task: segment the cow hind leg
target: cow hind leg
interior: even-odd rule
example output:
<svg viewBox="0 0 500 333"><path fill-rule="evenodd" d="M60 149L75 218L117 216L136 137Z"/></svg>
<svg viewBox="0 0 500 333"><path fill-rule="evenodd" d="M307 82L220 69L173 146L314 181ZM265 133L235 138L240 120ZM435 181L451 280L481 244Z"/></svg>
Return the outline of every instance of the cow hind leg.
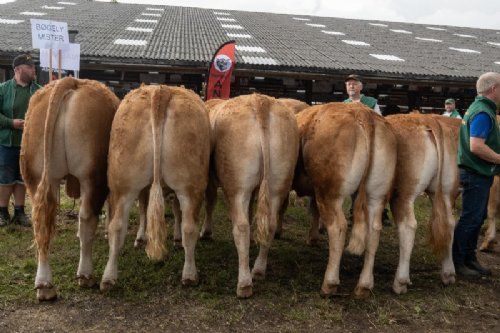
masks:
<svg viewBox="0 0 500 333"><path fill-rule="evenodd" d="M320 238L320 219L318 210L316 202L314 197L311 197L309 203L309 210L311 214L311 223L308 235L307 241L306 241L308 245L313 246L317 246L319 242Z"/></svg>
<svg viewBox="0 0 500 333"><path fill-rule="evenodd" d="M182 221L182 213L179 201L176 195L175 194L171 201L171 206L174 217L174 229L173 236L174 246L177 250L182 248L182 227L181 229Z"/></svg>
<svg viewBox="0 0 500 333"><path fill-rule="evenodd" d="M98 215L104 203L106 196L106 189L95 186L91 181L80 181L81 185L81 204L79 214L79 233L78 231L80 242L80 259L77 274L77 281L79 286L84 287L92 287L96 284L96 280L93 275L92 251L92 247L98 222Z"/></svg>
<svg viewBox="0 0 500 333"><path fill-rule="evenodd" d="M496 209L492 211L488 210L488 213L487 224L485 232L483 241L480 247L480 251L487 252L493 252L496 244L497 243L496 238L496 213L497 213Z"/></svg>
<svg viewBox="0 0 500 333"><path fill-rule="evenodd" d="M405 200L401 199L390 206L395 217L395 221L398 226L399 240L399 262L395 278L393 284L393 291L397 294L403 294L407 292L408 285L411 285L410 276L410 260L413 247L417 223L414 213L413 206L413 200L409 198Z"/></svg>
<svg viewBox="0 0 500 333"><path fill-rule="evenodd" d="M199 234L197 226L197 220L203 197L202 193L192 193L186 194L182 193L176 194L176 199L180 205L180 210L182 214L181 231L182 229L182 244L185 254L185 258L182 276L182 284L185 286L198 285L198 275L195 262L195 249Z"/></svg>
<svg viewBox="0 0 500 333"><path fill-rule="evenodd" d="M237 289L237 297L242 298L247 298L251 296L253 292L252 277L250 272L249 259L250 235L250 226L248 218L248 208L250 204L251 192L245 192L243 193L238 193L230 198L230 214L233 225L233 229L232 229L235 245L237 249L239 265Z"/></svg>
<svg viewBox="0 0 500 333"><path fill-rule="evenodd" d="M134 248L144 248L147 242L146 233L147 213L147 209L149 198L149 191L150 187L147 187L140 192L139 197L139 226L134 243Z"/></svg>
<svg viewBox="0 0 500 333"><path fill-rule="evenodd" d="M212 239L212 234L213 212L216 204L217 198L217 185L213 179L209 179L207 187L205 194L205 215L204 222L202 228L200 232L200 239L204 240L208 240Z"/></svg>
<svg viewBox="0 0 500 333"><path fill-rule="evenodd" d="M323 198L322 196L318 196L318 207L321 218L325 225L328 234L329 242L329 255L327 267L321 289L321 294L324 296L328 296L337 293L340 282L339 273L340 267L340 263L346 236L347 222L344 214L342 210L343 198L338 196L327 195Z"/></svg>
<svg viewBox="0 0 500 333"><path fill-rule="evenodd" d="M53 283L51 268L49 262L49 247L52 236L52 231L44 235L36 225L38 223L43 223L40 221L34 220L35 232L35 237L37 241L38 263L35 281L35 288L37 291L37 299L40 301L50 301L57 298L57 290ZM59 181L55 181L50 184L49 199L45 209L54 213L50 221L46 221L46 230L49 229L55 228L56 218L57 202L56 200L59 188ZM31 188L30 193L35 193L37 184L32 186L28 185ZM38 241L44 238L43 243Z"/></svg>
<svg viewBox="0 0 500 333"><path fill-rule="evenodd" d="M369 296L374 285L374 279L373 272L375 257L379 242L381 227L382 229L381 217L385 201L382 197L377 199L368 199L368 231L366 249L365 247L364 263L360 278L354 292L356 298L365 298Z"/></svg>
<svg viewBox="0 0 500 333"><path fill-rule="evenodd" d="M138 192L119 195L114 195L112 192L110 197L112 213L112 218L109 225L108 231L109 253L109 257L104 272L100 285L101 292L111 289L116 283L118 275L118 257L123 246L127 232L129 212L134 201L138 194Z"/></svg>
<svg viewBox="0 0 500 333"><path fill-rule="evenodd" d="M274 239L277 228L278 222L278 215L280 215L283 206L283 202L287 202L287 198L288 194L284 195L286 196L281 197L277 196L273 197L270 201L269 226L269 235L268 240L266 245L260 245L260 249L252 270L252 276L254 280L264 280L267 266L267 260L270 247L273 239Z"/></svg>
<svg viewBox="0 0 500 333"><path fill-rule="evenodd" d="M446 216L447 230L449 237L449 241L447 245L445 253L443 255L442 261L442 265L441 278L444 285L449 285L455 283L455 270L453 261L452 256L452 250L455 222L452 211L451 195L446 195L445 198Z"/></svg>

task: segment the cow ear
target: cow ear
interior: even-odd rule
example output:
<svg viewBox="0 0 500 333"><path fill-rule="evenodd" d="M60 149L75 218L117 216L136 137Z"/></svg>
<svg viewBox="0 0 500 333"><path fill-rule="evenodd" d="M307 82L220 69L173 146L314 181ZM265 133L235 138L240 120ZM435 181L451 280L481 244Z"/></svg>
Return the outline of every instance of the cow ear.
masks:
<svg viewBox="0 0 500 333"><path fill-rule="evenodd" d="M140 86L141 88L147 85L143 82L142 82Z"/></svg>

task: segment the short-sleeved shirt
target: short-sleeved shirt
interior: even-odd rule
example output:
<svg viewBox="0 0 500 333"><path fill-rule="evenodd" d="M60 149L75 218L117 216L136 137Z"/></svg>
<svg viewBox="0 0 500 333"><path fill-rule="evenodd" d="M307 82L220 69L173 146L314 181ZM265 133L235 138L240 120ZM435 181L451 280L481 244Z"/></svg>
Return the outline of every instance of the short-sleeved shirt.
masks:
<svg viewBox="0 0 500 333"><path fill-rule="evenodd" d="M471 120L470 129L470 136L473 137L477 138L486 139L492 127L491 119L490 118L488 114L484 112L480 112Z"/></svg>

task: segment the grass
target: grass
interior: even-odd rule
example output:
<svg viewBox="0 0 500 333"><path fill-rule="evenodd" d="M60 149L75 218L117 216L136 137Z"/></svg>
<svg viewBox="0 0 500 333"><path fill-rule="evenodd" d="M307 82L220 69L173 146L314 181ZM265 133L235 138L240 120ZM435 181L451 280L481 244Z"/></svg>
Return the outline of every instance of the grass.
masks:
<svg viewBox="0 0 500 333"><path fill-rule="evenodd" d="M454 286L442 287L439 276L440 266L428 247L427 224L430 212L428 200L421 196L417 201L415 212L419 223L411 265L411 276L413 284L406 295L397 296L392 293L391 288L398 260L397 227L384 227L375 265L375 286L372 297L365 300L354 300L351 295L362 267L362 258L344 254L341 267L341 296L325 299L318 296L326 265L328 244L325 235L317 248L305 245L310 216L303 207L288 208L282 239L274 241L270 254L266 280L255 282L253 299L240 301L235 297L238 259L231 232L231 226L224 201L219 199L214 216L214 241L198 241L196 257L201 283L195 288L183 288L180 284L184 255L182 250L174 249L170 237L168 258L161 262L149 261L144 251L132 248L137 228L137 211L133 211L130 218L129 233L119 263L119 282L112 291L103 295L96 289L81 289L74 283L79 255L79 245L76 236L76 220L67 217L67 213L72 210L73 201L63 196L61 200L60 220L52 248L51 264L61 300L55 305L37 305L33 289L36 267L31 231L13 226L0 229L0 327L12 327L15 314L1 316L8 309L32 309L33 313L43 310L58 315L69 311L74 307L81 309L84 302L91 302L93 308L86 314L94 325L120 330L114 320L99 321L100 313L114 313L121 309L130 315L116 316L131 325L130 316L138 316L153 329L171 328L185 319L190 329L220 331L247 328L278 331L325 330L336 328L340 330L359 331L367 329L394 330L409 328L420 330L474 330L490 329L498 325L500 305L498 277L474 283L459 281ZM108 255L108 246L100 223L94 247L95 275L101 277ZM82 310L83 319L74 321L60 320L60 330L83 330L86 312ZM496 269L500 260L493 254L484 258ZM164 316L170 321L156 323L145 320L154 316ZM259 249L253 244L250 255L253 263ZM479 312L482 319L478 327L473 323Z"/></svg>

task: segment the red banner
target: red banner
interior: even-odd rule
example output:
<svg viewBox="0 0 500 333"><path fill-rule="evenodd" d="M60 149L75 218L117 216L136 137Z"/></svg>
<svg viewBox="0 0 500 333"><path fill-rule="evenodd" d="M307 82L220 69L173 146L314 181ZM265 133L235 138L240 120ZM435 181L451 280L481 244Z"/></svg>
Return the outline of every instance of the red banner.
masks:
<svg viewBox="0 0 500 333"><path fill-rule="evenodd" d="M229 99L230 93L231 76L236 63L235 58L235 48L236 44L235 41L229 41L220 46L213 58L210 64L207 83L206 100L217 98L222 99Z"/></svg>

